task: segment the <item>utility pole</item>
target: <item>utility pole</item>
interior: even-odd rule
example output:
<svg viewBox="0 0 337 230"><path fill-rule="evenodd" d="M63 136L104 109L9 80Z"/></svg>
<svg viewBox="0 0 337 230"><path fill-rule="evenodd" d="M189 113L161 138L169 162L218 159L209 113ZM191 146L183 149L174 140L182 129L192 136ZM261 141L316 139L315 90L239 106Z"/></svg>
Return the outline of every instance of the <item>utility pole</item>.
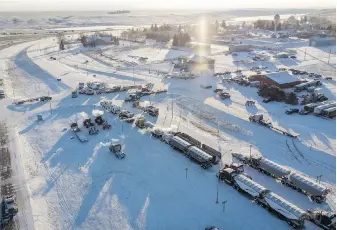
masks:
<svg viewBox="0 0 337 230"><path fill-rule="evenodd" d="M172 120L173 118L173 108L174 110L173 105L173 92L171 95L171 99L172 113Z"/></svg>
<svg viewBox="0 0 337 230"><path fill-rule="evenodd" d="M239 60L235 60L234 62L236 63L237 69L237 73L239 70Z"/></svg>
<svg viewBox="0 0 337 230"><path fill-rule="evenodd" d="M216 202L214 203L218 204L219 202L219 193L220 177L220 171L222 167L221 162L222 162L220 158L219 173L217 185L216 200ZM217 119L217 125L218 141L218 148L221 155L220 139L219 123Z"/></svg>
<svg viewBox="0 0 337 230"><path fill-rule="evenodd" d="M250 143L250 160L252 156L251 155L251 149L252 145Z"/></svg>
<svg viewBox="0 0 337 230"><path fill-rule="evenodd" d="M180 124L182 116L182 111L180 111L179 120L178 126L177 129L177 133L179 130Z"/></svg>
<svg viewBox="0 0 337 230"><path fill-rule="evenodd" d="M320 185L321 179L323 175L319 175L319 177L318 175L316 180Z"/></svg>
<svg viewBox="0 0 337 230"><path fill-rule="evenodd" d="M330 49L328 61L328 65L329 63L331 54L332 50L333 49Z"/></svg>
<svg viewBox="0 0 337 230"><path fill-rule="evenodd" d="M132 65L133 69L133 74L134 84L135 86L135 82L134 71L134 64Z"/></svg>
<svg viewBox="0 0 337 230"><path fill-rule="evenodd" d="M51 100L49 100L50 110L51 115L52 113L52 111ZM48 96L50 96L50 93L48 88Z"/></svg>

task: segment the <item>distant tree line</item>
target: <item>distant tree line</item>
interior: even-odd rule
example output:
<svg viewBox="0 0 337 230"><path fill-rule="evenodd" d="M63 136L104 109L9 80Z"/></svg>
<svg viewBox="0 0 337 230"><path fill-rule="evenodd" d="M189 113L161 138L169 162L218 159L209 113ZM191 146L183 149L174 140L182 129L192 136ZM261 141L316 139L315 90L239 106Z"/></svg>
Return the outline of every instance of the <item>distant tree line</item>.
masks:
<svg viewBox="0 0 337 230"><path fill-rule="evenodd" d="M275 22L270 20L258 20L253 23L254 27L254 28L259 29L270 30L274 30L275 28ZM281 30L282 28L282 24L279 22L277 25L276 30Z"/></svg>
<svg viewBox="0 0 337 230"><path fill-rule="evenodd" d="M173 36L173 40L172 45L175 46L187 46L185 45L191 41L190 35L188 33L182 32L180 32L178 33Z"/></svg>

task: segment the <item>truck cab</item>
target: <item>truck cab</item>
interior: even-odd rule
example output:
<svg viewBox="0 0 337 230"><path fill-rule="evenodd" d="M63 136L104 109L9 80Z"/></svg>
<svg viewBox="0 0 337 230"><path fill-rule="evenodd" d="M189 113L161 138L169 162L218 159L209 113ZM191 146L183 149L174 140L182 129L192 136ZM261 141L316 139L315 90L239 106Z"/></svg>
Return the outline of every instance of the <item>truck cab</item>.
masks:
<svg viewBox="0 0 337 230"><path fill-rule="evenodd" d="M219 173L217 175L218 178L223 181L231 185L235 182L234 179L234 177L238 174L234 169L230 168L223 168L225 169L221 169Z"/></svg>
<svg viewBox="0 0 337 230"><path fill-rule="evenodd" d="M154 107L155 106L150 105L152 106L147 106L145 110L149 113L149 115L156 117L159 115L159 109Z"/></svg>
<svg viewBox="0 0 337 230"><path fill-rule="evenodd" d="M10 215L15 215L18 211L18 209L15 201L14 196L6 196L8 197L4 197L3 200L4 205L5 209L5 213L9 214Z"/></svg>
<svg viewBox="0 0 337 230"><path fill-rule="evenodd" d="M140 96L134 93L127 95L125 99L125 102L129 102L139 100L140 98Z"/></svg>
<svg viewBox="0 0 337 230"><path fill-rule="evenodd" d="M109 150L115 154L118 159L122 159L125 158L126 155L125 154L122 149L122 145L118 142L114 143L111 143L109 147Z"/></svg>
<svg viewBox="0 0 337 230"><path fill-rule="evenodd" d="M71 96L72 94L72 98L74 98L78 97L78 93L77 90L73 90L75 91L72 91Z"/></svg>

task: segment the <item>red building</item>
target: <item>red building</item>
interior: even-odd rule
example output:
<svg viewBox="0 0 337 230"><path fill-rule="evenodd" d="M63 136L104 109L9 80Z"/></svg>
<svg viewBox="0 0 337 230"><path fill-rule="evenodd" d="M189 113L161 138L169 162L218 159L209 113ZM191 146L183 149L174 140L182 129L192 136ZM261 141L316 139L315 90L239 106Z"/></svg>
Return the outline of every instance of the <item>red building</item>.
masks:
<svg viewBox="0 0 337 230"><path fill-rule="evenodd" d="M302 81L294 75L293 75L288 72L274 72L276 73L272 73L257 75L253 75L249 77L249 80L252 81L259 81L262 83L260 84L274 85L280 88L290 88L301 83L302 83Z"/></svg>

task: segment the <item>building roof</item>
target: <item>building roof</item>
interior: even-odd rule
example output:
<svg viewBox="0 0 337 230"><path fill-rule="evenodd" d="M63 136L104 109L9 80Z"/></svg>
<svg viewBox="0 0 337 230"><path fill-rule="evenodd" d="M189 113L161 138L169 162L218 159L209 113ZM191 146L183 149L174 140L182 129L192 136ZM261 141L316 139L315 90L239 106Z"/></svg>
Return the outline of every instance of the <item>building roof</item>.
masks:
<svg viewBox="0 0 337 230"><path fill-rule="evenodd" d="M202 63L209 62L214 62L214 59L209 58L202 56L194 54L195 55L193 55L189 57L189 61L194 62Z"/></svg>
<svg viewBox="0 0 337 230"><path fill-rule="evenodd" d="M295 77L297 76L292 75L288 72L273 72L275 73L271 73L265 74L266 77L274 81L279 84L284 84L288 83L295 82L299 81L299 78Z"/></svg>

